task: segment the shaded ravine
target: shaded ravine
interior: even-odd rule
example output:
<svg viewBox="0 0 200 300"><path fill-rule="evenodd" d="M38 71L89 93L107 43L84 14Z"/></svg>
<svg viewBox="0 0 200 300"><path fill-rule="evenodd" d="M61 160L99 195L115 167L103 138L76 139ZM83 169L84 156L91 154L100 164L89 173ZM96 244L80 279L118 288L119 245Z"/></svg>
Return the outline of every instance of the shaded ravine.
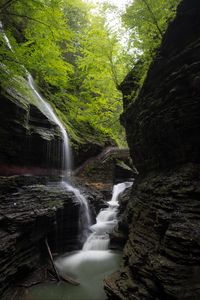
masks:
<svg viewBox="0 0 200 300"><path fill-rule="evenodd" d="M39 299L59 299L63 287L65 289L64 293L69 300L69 295L71 292L71 299L96 299L105 299L105 295L103 289L103 278L108 274L118 269L120 260L121 254L108 249L107 236L108 226L103 235L103 237L100 241L104 242L106 239L106 245L107 245L103 251L101 246L97 246L95 250L84 250L70 254L66 257L59 258L56 262L57 268L61 273L64 272L67 267L67 274L73 277L77 277L80 282L80 289L76 287L74 292L74 287L64 284L60 285L61 290L58 290L58 285L54 290L50 289L53 285L47 287L47 297L44 293L46 287L42 285L42 290L39 290ZM44 100L35 87L33 79L30 73L23 67L27 76L28 82L31 89L37 98L39 103L38 107L52 122L58 126L62 137L62 151L57 151L59 158L62 163L61 168L62 179L57 185L65 188L67 192L72 192L81 205L80 217L82 220L80 223L80 231L81 243L84 243L89 233L89 228L91 224L88 204L86 198L81 194L80 190L71 183L71 176L72 160L68 136L64 127L57 117L50 105ZM113 228L116 224L115 220L117 203L114 206L111 204L113 210L113 220L108 219L105 223L112 223ZM1 27L5 41L9 49L13 52L11 45L2 28ZM118 194L124 190L127 186L126 184L120 189ZM94 236L99 240L99 235L97 234ZM34 299L38 296L34 294ZM91 276L93 281L91 285ZM63 299L63 295L61 295L61 299ZM61 146L57 144L58 148ZM93 239L95 244L97 244Z"/></svg>

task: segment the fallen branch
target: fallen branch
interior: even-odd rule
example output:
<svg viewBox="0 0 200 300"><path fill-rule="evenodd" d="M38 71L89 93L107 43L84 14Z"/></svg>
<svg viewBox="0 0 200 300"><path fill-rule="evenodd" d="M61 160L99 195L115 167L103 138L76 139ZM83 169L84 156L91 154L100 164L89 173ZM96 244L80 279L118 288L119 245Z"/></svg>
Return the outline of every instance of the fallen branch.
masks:
<svg viewBox="0 0 200 300"><path fill-rule="evenodd" d="M55 273L57 281L61 281L62 280L68 283L72 284L76 286L80 285L81 284L69 276L65 274L59 274L54 262L52 254L50 248L48 244L47 238L45 238L45 243L47 248L51 263Z"/></svg>
<svg viewBox="0 0 200 300"><path fill-rule="evenodd" d="M61 281L61 279L56 267L54 263L53 257L49 246L48 244L47 237L45 238L45 242L48 252L52 266L56 275L56 277L57 281Z"/></svg>

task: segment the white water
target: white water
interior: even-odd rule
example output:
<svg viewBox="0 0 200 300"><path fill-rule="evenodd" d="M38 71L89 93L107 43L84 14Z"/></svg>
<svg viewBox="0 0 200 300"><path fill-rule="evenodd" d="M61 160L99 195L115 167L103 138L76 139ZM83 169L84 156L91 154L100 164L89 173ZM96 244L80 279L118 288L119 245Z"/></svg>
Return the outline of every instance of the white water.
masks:
<svg viewBox="0 0 200 300"><path fill-rule="evenodd" d="M120 183L116 185L114 185L112 195L112 199L108 202L109 206L109 207L102 210L101 210L96 219L96 224L95 224L89 228L94 232L88 237L83 247L83 251L94 250L107 250L109 247L109 241L110 243L109 235L117 224L117 216L119 203L118 202L118 198L119 196L124 190L132 185L132 182L123 182L125 183Z"/></svg>
<svg viewBox="0 0 200 300"><path fill-rule="evenodd" d="M79 189L74 187L66 181L62 181L62 186L64 186L67 190L72 192L76 197L76 198L79 202L81 204L79 226L81 232L80 241L83 242L87 239L89 231L89 228L91 224L91 219L90 212L86 198L82 195Z"/></svg>
<svg viewBox="0 0 200 300"><path fill-rule="evenodd" d="M70 176L72 165L72 161L71 150L69 144L69 140L68 136L64 127L60 121L57 117L49 103L46 102L38 92L35 87L33 79L30 73L27 70L28 77L28 81L29 85L39 100L41 110L51 118L55 124L57 124L59 128L62 135L63 140L62 147L62 152L61 156L62 162L62 169L64 170L65 174L66 177Z"/></svg>
<svg viewBox="0 0 200 300"><path fill-rule="evenodd" d="M124 190L132 185L132 182L126 182L115 185L113 189L113 195L111 201L109 201L109 207L101 211L98 215L96 224L90 227L94 231L87 240L84 245L83 250L72 253L59 257L55 262L60 274L66 274L77 280L80 284L79 286L75 286L67 284L60 284L58 285L50 284L34 287L31 292L31 296L36 300L105 300L106 297L103 286L103 280L105 277L118 269L121 261L121 253L109 250L109 236L106 232L110 232L113 230L113 226L117 224L117 219L118 197ZM108 227L108 222L112 223L112 225Z"/></svg>
<svg viewBox="0 0 200 300"><path fill-rule="evenodd" d="M62 164L62 169L64 172L64 176L61 182L62 187L66 188L66 190L71 192L73 193L80 204L80 218L79 222L80 222L79 226L81 234L81 239L80 237L81 242L84 242L88 236L89 228L91 224L91 220L89 208L86 198L82 195L79 189L74 187L69 183L70 175L71 175L72 161L71 150L69 144L69 140L68 136L64 127L57 117L52 108L42 97L38 92L34 86L34 82L32 77L29 72L28 75L28 81L31 88L40 101L41 110L46 114L50 116L54 123L58 125L59 128L62 135L63 140L62 147L62 152L61 156Z"/></svg>
<svg viewBox="0 0 200 300"><path fill-rule="evenodd" d="M64 177L61 183L66 190L71 191L75 195L81 206L81 211L80 213L82 222L80 227L83 237L82 235L83 242L87 238L89 226L91 225L90 214L88 204L86 199L81 193L78 188L73 187L69 182L70 174L71 176L72 162L72 158L68 135L63 125L58 118L49 103L47 103L39 93L35 87L33 78L26 68L24 68L27 75L28 84L37 98L38 100L38 105L42 112L46 115L59 127L62 137L62 152L60 157L62 164L62 169L64 173ZM9 40L4 32L2 23L0 20L0 30L5 41L9 49L13 52L13 50ZM49 149L47 149L47 158L50 157Z"/></svg>
<svg viewBox="0 0 200 300"><path fill-rule="evenodd" d="M8 38L5 33L3 29L3 25L1 21L0 22L0 30L3 37L8 47L11 51L13 51L12 48L12 47Z"/></svg>

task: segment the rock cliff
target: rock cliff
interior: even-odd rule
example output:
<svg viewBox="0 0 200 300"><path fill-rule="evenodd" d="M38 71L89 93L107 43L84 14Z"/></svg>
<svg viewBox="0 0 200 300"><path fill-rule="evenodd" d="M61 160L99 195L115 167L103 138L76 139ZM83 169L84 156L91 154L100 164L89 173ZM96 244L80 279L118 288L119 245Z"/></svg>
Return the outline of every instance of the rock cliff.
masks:
<svg viewBox="0 0 200 300"><path fill-rule="evenodd" d="M0 177L0 235L1 239L0 252L0 291L1 299L10 299L12 294L12 288L15 287L33 271L38 268L44 262L47 257L44 240L49 236L53 251L60 251L74 249L77 247L78 232L79 204L74 196L57 186L46 186L47 178L26 177L13 176L9 177ZM64 218L66 222L61 222Z"/></svg>
<svg viewBox="0 0 200 300"><path fill-rule="evenodd" d="M126 129L128 142L133 162L140 173L132 190L126 210L126 219L129 224L128 239L124 248L123 263L122 269L105 280L105 287L109 299L158 300L195 300L200 299L200 193L199 185L200 181L200 158L199 154L200 146L199 136L200 128L199 118L200 110L200 2L196 0L183 0L179 5L176 18L169 26L159 50L151 66L143 87L135 102L130 105L122 116L122 121ZM124 96L131 88L124 84Z"/></svg>
<svg viewBox="0 0 200 300"><path fill-rule="evenodd" d="M0 175L25 174L50 174L52 170L60 169L61 162L59 161L57 153L61 150L61 139L59 131L55 123L51 120L49 116L43 113L39 105L37 97L35 97L28 84L27 81L22 78L18 78L17 86L13 78L10 87L4 88L0 90L0 118L1 122L0 129L0 134L1 138L0 145Z"/></svg>

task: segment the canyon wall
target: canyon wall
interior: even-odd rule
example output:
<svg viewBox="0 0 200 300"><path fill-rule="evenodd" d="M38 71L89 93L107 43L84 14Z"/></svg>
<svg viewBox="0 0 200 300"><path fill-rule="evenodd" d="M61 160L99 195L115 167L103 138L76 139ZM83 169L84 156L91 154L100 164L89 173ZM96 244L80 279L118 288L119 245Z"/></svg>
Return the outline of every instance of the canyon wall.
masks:
<svg viewBox="0 0 200 300"><path fill-rule="evenodd" d="M14 297L14 292L17 288L33 271L38 269L48 261L48 254L44 239L47 238L53 252L58 252L74 250L80 247L78 239L79 229L78 221L80 213L80 204L72 193L67 192L57 185L47 185L48 177L42 177L11 176L9 177L0 177L0 235L1 239L0 248L0 291L1 299L19 299Z"/></svg>
<svg viewBox="0 0 200 300"><path fill-rule="evenodd" d="M60 169L61 162L59 160L59 152L61 152L61 136L57 125L51 120L49 116L42 112L37 98L34 94L26 81L22 77L17 84L13 81L8 88L1 88L0 93L0 118L1 122L0 127L0 134L1 138L0 145L0 175L25 174L50 174L52 170Z"/></svg>
<svg viewBox="0 0 200 300"><path fill-rule="evenodd" d="M126 129L128 143L133 162L139 171L139 175L132 190L124 219L129 223L128 236L123 255L123 264L120 270L105 279L105 288L109 299L158 300L196 300L200 299L200 191L199 187L200 179L200 143L199 139L200 125L199 119L200 113L200 2L196 0L183 0L178 7L176 18L169 26L156 57L151 65L144 84L137 99L127 109L123 114L122 121ZM124 96L131 92L131 86L125 83L123 92Z"/></svg>

